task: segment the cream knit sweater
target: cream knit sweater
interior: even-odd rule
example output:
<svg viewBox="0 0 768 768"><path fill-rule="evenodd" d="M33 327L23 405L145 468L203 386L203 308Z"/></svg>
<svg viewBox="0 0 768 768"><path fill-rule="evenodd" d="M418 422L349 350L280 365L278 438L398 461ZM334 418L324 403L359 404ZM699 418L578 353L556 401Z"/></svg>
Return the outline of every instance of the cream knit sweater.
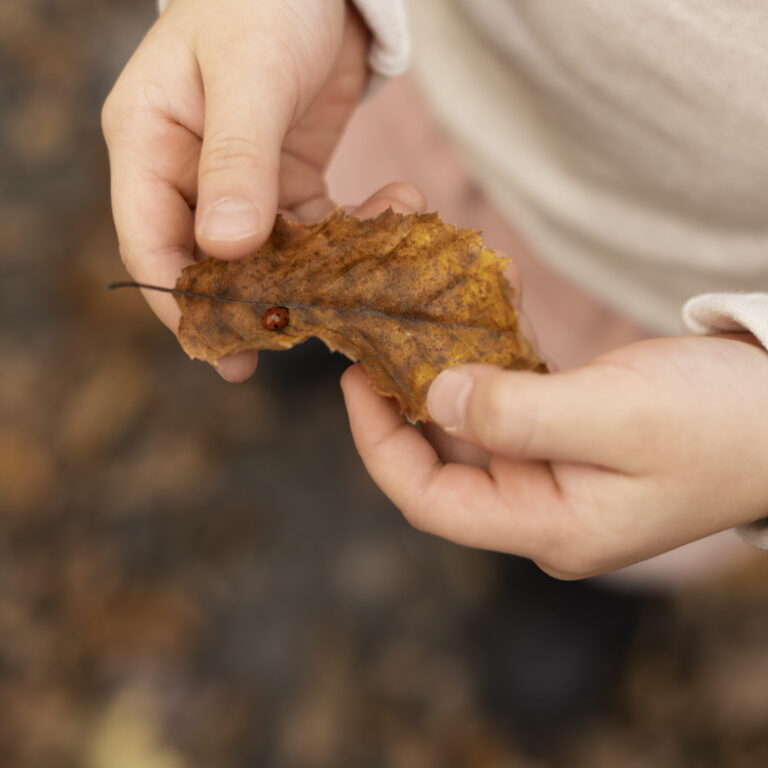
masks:
<svg viewBox="0 0 768 768"><path fill-rule="evenodd" d="M768 348L768 45L768 4L727 0L636 0L627 3L598 0L410 0L408 6L414 43L414 73L438 119L456 141L472 174L544 259L590 293L659 332L669 335L685 328L699 334L748 329ZM353 0L375 36L369 59L373 72L391 77L408 69L411 45L404 0ZM741 529L752 543L768 549L768 521ZM161 12L170 0L158 0Z"/></svg>

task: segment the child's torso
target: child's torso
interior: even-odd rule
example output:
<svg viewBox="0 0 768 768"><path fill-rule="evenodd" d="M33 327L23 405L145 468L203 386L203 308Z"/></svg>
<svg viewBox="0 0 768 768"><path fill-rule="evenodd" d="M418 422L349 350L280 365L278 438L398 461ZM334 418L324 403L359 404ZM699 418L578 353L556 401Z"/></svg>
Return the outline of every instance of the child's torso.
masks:
<svg viewBox="0 0 768 768"><path fill-rule="evenodd" d="M768 206L764 199L768 185L768 4L745 0L634 0L628 3L585 0L412 0L417 55L416 73L446 126L459 140L481 180L545 255L604 296L629 291L631 285L647 283L647 296L667 290L666 304L670 306L694 292L719 289L768 289ZM653 286L660 264L667 268L666 282ZM644 315L639 301L634 315Z"/></svg>

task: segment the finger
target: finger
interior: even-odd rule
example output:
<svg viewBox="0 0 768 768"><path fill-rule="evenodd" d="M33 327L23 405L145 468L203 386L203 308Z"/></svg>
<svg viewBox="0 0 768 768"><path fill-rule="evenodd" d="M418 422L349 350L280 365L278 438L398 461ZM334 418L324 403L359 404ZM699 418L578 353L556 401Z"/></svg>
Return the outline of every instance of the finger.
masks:
<svg viewBox="0 0 768 768"><path fill-rule="evenodd" d="M258 353L255 349L232 355L221 358L215 362L214 367L221 377L231 383L241 383L251 377L256 370L258 363Z"/></svg>
<svg viewBox="0 0 768 768"><path fill-rule="evenodd" d="M497 480L478 467L442 463L434 450L414 426L407 424L394 401L375 394L361 366L351 366L342 377L342 385L354 441L364 463L374 481L416 528L464 545L514 553L529 557L543 550L540 542L547 533L549 525L537 525L537 513L557 501L551 476L538 465L523 465L519 480L512 490L516 493L517 510L512 510L501 495ZM503 490L508 493L510 480Z"/></svg>
<svg viewBox="0 0 768 768"><path fill-rule="evenodd" d="M335 203L326 195L320 195L304 202L294 207L290 212L294 220L302 222L316 222L321 220L331 213L336 207Z"/></svg>
<svg viewBox="0 0 768 768"><path fill-rule="evenodd" d="M654 393L637 386L635 377L623 377L598 366L589 366L561 373L546 375L520 371L504 371L490 366L466 365L444 371L433 382L428 395L428 408L434 420L451 434L485 448L493 453L517 459L533 459L583 462L626 471L640 471L643 454L642 441L652 418Z"/></svg>
<svg viewBox="0 0 768 768"><path fill-rule="evenodd" d="M260 246L272 230L278 202L278 183L281 147L291 119L296 100L280 68L269 65L263 46L254 46L249 40L247 50L214 48L200 50L200 62L205 94L205 115L204 136L199 168L196 232L199 245L210 255L220 258L240 258ZM252 62L255 51L261 57L259 63Z"/></svg>
<svg viewBox="0 0 768 768"><path fill-rule="evenodd" d="M393 182L379 189L368 198L360 206L345 206L345 213L360 218L372 218L389 208L402 214L421 213L426 209L426 202L422 193L416 188L409 184L402 182ZM319 221L337 208L336 204L326 193L305 201L294 207L286 214L289 219L307 222ZM286 212L281 211L285 217Z"/></svg>
<svg viewBox="0 0 768 768"><path fill-rule="evenodd" d="M426 210L426 201L424 196L415 186L402 182L394 182L384 186L374 193L358 207L351 211L352 215L362 219L373 218L390 208L397 213L407 214L422 213Z"/></svg>
<svg viewBox="0 0 768 768"><path fill-rule="evenodd" d="M128 271L136 281L163 286L173 286L183 268L194 262L193 216L187 199L194 194L194 174L189 171L195 167L200 144L198 138L178 124L157 113L140 111L130 123L119 129L107 132L111 172L112 207L121 255ZM151 291L143 291L147 302L163 323L176 333L180 315L175 299L169 295Z"/></svg>
<svg viewBox="0 0 768 768"><path fill-rule="evenodd" d="M491 455L487 450L457 438L448 433L432 422L428 422L422 425L422 433L433 447L441 460L445 463L456 463L476 466L488 470Z"/></svg>

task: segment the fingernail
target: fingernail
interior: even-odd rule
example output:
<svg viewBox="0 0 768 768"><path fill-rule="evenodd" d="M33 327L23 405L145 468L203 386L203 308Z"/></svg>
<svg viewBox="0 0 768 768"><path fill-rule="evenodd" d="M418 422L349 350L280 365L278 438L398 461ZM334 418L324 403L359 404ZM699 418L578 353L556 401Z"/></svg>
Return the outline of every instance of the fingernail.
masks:
<svg viewBox="0 0 768 768"><path fill-rule="evenodd" d="M256 234L259 230L260 219L258 211L249 201L243 199L225 198L213 204L204 215L201 226L201 233L207 240L232 242L242 240Z"/></svg>
<svg viewBox="0 0 768 768"><path fill-rule="evenodd" d="M428 409L433 419L447 431L457 431L465 425L468 400L474 385L474 378L460 371L448 370L439 374L432 384L428 393Z"/></svg>

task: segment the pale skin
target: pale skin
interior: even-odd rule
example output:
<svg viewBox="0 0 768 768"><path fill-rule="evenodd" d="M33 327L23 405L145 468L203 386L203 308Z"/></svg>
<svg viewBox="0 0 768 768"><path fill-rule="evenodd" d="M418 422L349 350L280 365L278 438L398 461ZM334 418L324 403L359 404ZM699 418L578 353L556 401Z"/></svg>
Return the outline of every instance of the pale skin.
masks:
<svg viewBox="0 0 768 768"><path fill-rule="evenodd" d="M574 370L546 375L502 371L483 365L462 366L436 378L427 401L435 423L421 430L407 423L393 402L375 393L360 366L351 367L341 379L354 440L370 475L415 527L462 544L526 556L557 577L578 578L614 570L697 539L763 517L768 511L768 414L764 406L768 382L768 355L748 333L714 337L654 339L611 351ZM265 241L278 209L304 220L318 219L334 207L323 182L325 166L366 85L367 31L344 0L231 0L225 13L209 0L174 0L131 58L104 107L104 128L110 152L113 208L122 257L131 275L138 281L172 286L182 268L204 254L226 259L239 259ZM372 195L356 212L370 217L391 206L404 213L425 210L423 196L409 185L393 184ZM230 381L242 381L255 371L255 352L220 361L219 372ZM150 307L175 332L180 315L172 297L146 292Z"/></svg>

